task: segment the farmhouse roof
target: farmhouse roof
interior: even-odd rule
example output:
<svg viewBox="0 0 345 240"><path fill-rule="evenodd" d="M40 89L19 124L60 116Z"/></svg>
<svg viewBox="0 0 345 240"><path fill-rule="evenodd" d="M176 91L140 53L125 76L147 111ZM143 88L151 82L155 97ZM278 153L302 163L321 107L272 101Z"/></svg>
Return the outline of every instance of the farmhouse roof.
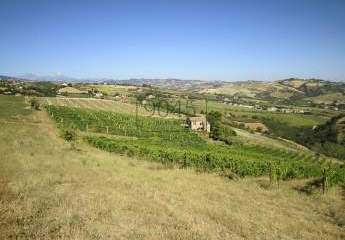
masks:
<svg viewBox="0 0 345 240"><path fill-rule="evenodd" d="M206 120L206 118L202 116L197 116L199 117L189 117L189 120L193 122L201 122Z"/></svg>

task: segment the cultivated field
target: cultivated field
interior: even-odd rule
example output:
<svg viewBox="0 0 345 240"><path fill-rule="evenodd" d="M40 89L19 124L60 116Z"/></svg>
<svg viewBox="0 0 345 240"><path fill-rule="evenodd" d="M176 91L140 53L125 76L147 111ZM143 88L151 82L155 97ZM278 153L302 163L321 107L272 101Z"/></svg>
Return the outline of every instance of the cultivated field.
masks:
<svg viewBox="0 0 345 240"><path fill-rule="evenodd" d="M272 112L256 110L237 106L233 106L218 102L214 101L208 101L207 106L208 112L213 111L217 111L221 112L225 114L230 113L238 117L245 116L246 118L250 118L254 116L261 117L270 118L276 121L293 126L311 126L320 124L326 121L329 116L325 116L316 110L312 115L306 115L294 113L289 113L289 114L277 112ZM197 113L204 112L206 111L206 104L205 100L182 100L182 107L186 106L186 102L189 101L189 103ZM328 114L331 116L333 114Z"/></svg>
<svg viewBox="0 0 345 240"><path fill-rule="evenodd" d="M143 115L147 114L147 111L139 107L137 109L135 104L125 103L118 101L100 99L88 98L78 98L56 97L44 97L46 98L41 98L41 102L46 105L50 105L65 106L81 108L87 108L91 109L109 111L123 113L135 114L138 109L138 114Z"/></svg>
<svg viewBox="0 0 345 240"><path fill-rule="evenodd" d="M138 115L145 116L151 115L151 113L140 105L138 108L133 104L117 101L88 98L67 98L63 97L51 98L46 97L41 99L41 102L46 105L61 106L80 108L104 111L108 111L118 113L130 114L134 115L138 110ZM284 140L274 139L256 133L251 133L247 131L239 129L236 129L238 136L233 138L234 140L238 139L239 141L269 147L273 146L277 148L285 149L293 151L306 151L305 147L290 143ZM271 117L280 121L294 125L303 125L312 126L324 120L320 118L312 116L295 115L291 117L286 114L262 113L257 116ZM259 113L251 111L245 111L243 108L229 107L223 104L211 102L209 105L210 110L216 110L228 112L239 115L245 115L250 116L250 114L255 115ZM201 110L205 110L205 102L197 100L198 101L192 101L192 107L198 112ZM186 102L182 100L181 109L186 106ZM174 117L175 115L169 112L168 117ZM106 126L103 127L103 132L106 132ZM153 115L157 117L157 112Z"/></svg>
<svg viewBox="0 0 345 240"><path fill-rule="evenodd" d="M87 88L88 90L92 89L96 89L99 91L104 92L108 94L113 93L128 93L140 89L140 87L132 86L113 85L102 85L98 84L100 85L88 85Z"/></svg>

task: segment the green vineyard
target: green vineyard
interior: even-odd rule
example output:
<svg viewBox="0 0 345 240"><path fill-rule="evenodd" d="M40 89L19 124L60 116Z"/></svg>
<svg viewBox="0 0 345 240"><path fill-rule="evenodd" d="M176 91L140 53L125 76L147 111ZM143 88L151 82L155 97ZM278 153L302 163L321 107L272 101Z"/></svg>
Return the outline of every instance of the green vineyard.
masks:
<svg viewBox="0 0 345 240"><path fill-rule="evenodd" d="M47 111L61 129L74 128L89 133L86 138L88 143L98 148L111 152L135 156L149 160L178 166L182 168L192 168L202 171L209 171L220 172L229 170L240 177L269 175L273 163L282 179L321 177L323 169L327 168L330 174L329 178L330 184L336 184L345 180L345 170L342 165L335 164L308 153L301 153L274 148L270 148L261 146L236 143L229 146L221 143L209 143L196 133L185 128L182 120L137 116L126 114L56 106L47 106ZM135 137L130 139L116 138L116 136ZM92 133L108 134L107 137L96 135Z"/></svg>
<svg viewBox="0 0 345 240"><path fill-rule="evenodd" d="M114 152L131 156L136 156L165 164L171 164L179 166L183 168L190 167L203 171L212 171L221 172L228 169L239 176L260 176L269 174L271 164L274 164L279 170L280 178L284 180L297 178L320 177L324 168L329 168L331 174L330 179L330 183L334 185L345 179L345 170L342 165L330 164L323 160L319 160L311 156L281 151L276 151L270 152L266 149L259 146L252 146L240 145L225 147L208 145L205 149L201 150L185 147L187 148L160 147L145 141L136 140L120 141L104 137L88 136L87 140L90 144L96 147L110 152Z"/></svg>

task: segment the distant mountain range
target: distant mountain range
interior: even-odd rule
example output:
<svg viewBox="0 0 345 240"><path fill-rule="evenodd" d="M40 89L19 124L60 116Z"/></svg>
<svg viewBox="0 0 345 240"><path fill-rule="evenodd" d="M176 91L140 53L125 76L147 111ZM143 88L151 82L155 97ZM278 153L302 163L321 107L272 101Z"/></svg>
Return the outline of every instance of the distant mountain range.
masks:
<svg viewBox="0 0 345 240"><path fill-rule="evenodd" d="M319 79L307 79L293 78L281 80L273 81L247 80L235 81L213 80L203 80L189 79L189 80L174 78L138 78L124 79L102 78L78 78L65 75L59 73L48 75L40 75L32 73L29 73L16 76L2 76L4 77L24 79L35 81L54 81L77 82L98 82L119 83L131 85L140 85L145 84L155 86L172 86L170 87L176 86L176 87L188 85L197 85L210 84L214 85L226 83L242 84L245 83L257 83L261 82L265 83L272 82L281 82L294 80L307 81L312 80L316 80L324 82L345 82L345 78L344 81L330 81Z"/></svg>
<svg viewBox="0 0 345 240"><path fill-rule="evenodd" d="M31 73L26 73L28 74L25 74L17 76L18 78L31 80L34 81L63 81L72 82L77 80L79 79L75 78L60 74L59 73L51 75L39 75Z"/></svg>
<svg viewBox="0 0 345 240"><path fill-rule="evenodd" d="M184 80L173 78L162 79L156 78L153 79L149 78L136 78L128 79L120 80L122 79L102 78L77 78L64 75L60 74L46 75L39 75L31 73L23 74L24 75L14 76L17 78L30 80L35 81L55 81L78 82L97 82L118 83L132 85L140 85L144 84L153 85L165 85L163 86L169 85L173 86L173 85L177 84L178 86L191 84L191 82L194 84L200 83L211 82L212 81L190 80Z"/></svg>

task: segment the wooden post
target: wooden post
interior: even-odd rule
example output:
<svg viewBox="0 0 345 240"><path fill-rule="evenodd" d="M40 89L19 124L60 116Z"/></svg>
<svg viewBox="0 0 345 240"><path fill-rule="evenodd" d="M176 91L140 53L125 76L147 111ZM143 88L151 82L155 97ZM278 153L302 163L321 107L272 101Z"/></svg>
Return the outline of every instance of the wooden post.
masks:
<svg viewBox="0 0 345 240"><path fill-rule="evenodd" d="M278 189L280 185L280 183L282 173L280 167L277 167L276 169L277 183Z"/></svg>
<svg viewBox="0 0 345 240"><path fill-rule="evenodd" d="M109 133L109 128L110 127L106 126L106 131L108 135Z"/></svg>
<svg viewBox="0 0 345 240"><path fill-rule="evenodd" d="M269 175L270 179L270 185L272 186L276 186L277 184L277 174L276 167L274 163L270 163L270 171Z"/></svg>
<svg viewBox="0 0 345 240"><path fill-rule="evenodd" d="M328 189L328 179L327 172L326 168L323 169L322 184L322 191L324 195L327 191Z"/></svg>
<svg viewBox="0 0 345 240"><path fill-rule="evenodd" d="M90 131L89 130L89 127L87 122L86 127L86 132Z"/></svg>

